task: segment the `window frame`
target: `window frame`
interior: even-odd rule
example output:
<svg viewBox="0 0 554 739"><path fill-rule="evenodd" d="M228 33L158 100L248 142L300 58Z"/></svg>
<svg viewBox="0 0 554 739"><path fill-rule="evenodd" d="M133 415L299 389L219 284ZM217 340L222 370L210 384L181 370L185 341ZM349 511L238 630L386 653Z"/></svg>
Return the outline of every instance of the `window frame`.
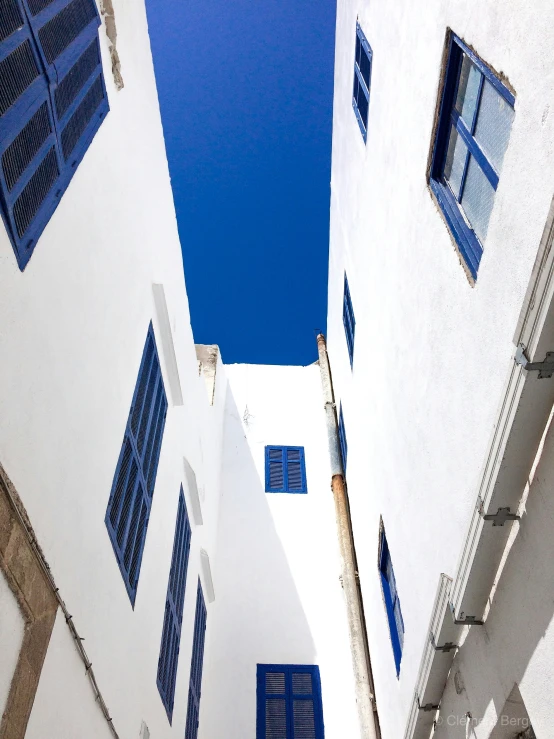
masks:
<svg viewBox="0 0 554 739"><path fill-rule="evenodd" d="M305 448L302 446L288 446L266 445L265 450L265 493L307 494L307 479L305 461ZM290 450L300 452L300 464L302 483L301 489L290 489L288 474L288 467L287 452ZM282 455L283 475L283 485L272 488L270 482L270 451L280 450Z"/></svg>
<svg viewBox="0 0 554 739"><path fill-rule="evenodd" d="M292 722L293 714L291 707L295 696L301 696L292 692L292 675L301 673L310 674L312 678L312 692L310 696L313 700L314 712L315 739L324 739L324 724L320 673L318 665L264 664L257 664L256 679L256 739L266 739L266 702L268 695L278 698L285 698L287 724L286 733L287 739L294 739L294 727ZM265 676L272 672L285 674L285 694L276 693L267 694L265 686Z"/></svg>
<svg viewBox="0 0 554 739"><path fill-rule="evenodd" d="M344 275L343 298L343 323L351 369L353 369L354 352L355 344L355 329L356 323L346 271Z"/></svg>
<svg viewBox="0 0 554 739"><path fill-rule="evenodd" d="M199 724L199 717L205 646L205 638L207 626L207 609L200 578L198 578L193 640L190 671L185 734L185 739L197 739Z"/></svg>
<svg viewBox="0 0 554 739"><path fill-rule="evenodd" d="M395 665L397 678L399 677L402 657L405 631L404 623L396 583L392 561L384 528L381 525L379 541L379 551L378 562L381 585L383 595ZM400 637L395 616L395 603L398 603L398 611L402 626L402 637ZM387 562L390 562L390 568L394 581L394 585L392 588L387 575Z"/></svg>
<svg viewBox="0 0 554 739"><path fill-rule="evenodd" d="M500 96L514 109L515 96L490 68L475 53L461 38L451 31L447 43L447 58L436 125L432 142L432 154L429 172L429 184L463 260L473 279L476 280L479 266L483 252L483 245L462 210L461 201L468 167L469 157L466 162L460 187L459 200L454 196L444 177L444 169L448 148L451 126L454 125L464 143L495 191L499 181L499 175L455 109L462 62L464 52L482 74L478 95L478 103L473 114L472 131L474 131L479 112L482 88L486 79Z"/></svg>
<svg viewBox="0 0 554 739"><path fill-rule="evenodd" d="M371 93L371 81L373 62L373 51L358 21L356 23L356 40L359 39L362 49L366 52L369 62L369 87L366 83L362 76L361 71L356 59L356 42L354 48L355 52L354 57L354 78L358 80L363 93L366 98L368 110L368 118L369 116L369 108ZM364 124L362 116L359 110L357 102L353 92L352 97L352 106L365 144L367 140L367 122Z"/></svg>
<svg viewBox="0 0 554 739"><path fill-rule="evenodd" d="M141 359L116 467L104 520L117 562L131 603L134 608L152 503L163 442L168 405L159 356L152 323L150 323L142 352ZM143 450L138 449L132 427L134 412L142 376L145 371L149 342L153 343L153 355L152 362L157 362L157 372L161 390L160 410L164 408L159 441L156 449L152 446L149 459L154 466L148 468L148 477L145 477L143 469ZM135 583L131 582L130 576L132 572L132 558L128 568L125 564L125 550L128 542L127 538L132 520L131 510L134 502L140 494L147 505L137 557ZM116 492L122 469L127 465L127 470L124 474L123 483L128 481L133 460L138 467L134 484L141 483L142 488L137 488L128 512L129 519L125 525L123 544L117 542L117 533L122 519L125 491L120 493L120 500L116 500ZM156 402L153 389L152 405L145 430L145 436L153 421ZM112 508L115 504L120 510L117 519L117 526L112 521ZM126 462L125 451L131 449L129 461ZM136 531L138 532L140 524L139 518ZM137 421L142 422L142 415ZM153 479L149 485L149 477ZM154 436L152 444L156 441Z"/></svg>

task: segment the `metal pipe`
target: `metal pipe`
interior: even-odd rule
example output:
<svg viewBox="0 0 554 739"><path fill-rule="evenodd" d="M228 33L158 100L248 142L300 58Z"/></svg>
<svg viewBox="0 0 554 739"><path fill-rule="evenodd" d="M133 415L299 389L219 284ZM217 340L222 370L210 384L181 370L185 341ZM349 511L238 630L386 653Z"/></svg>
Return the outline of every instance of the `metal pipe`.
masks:
<svg viewBox="0 0 554 739"><path fill-rule="evenodd" d="M359 582L351 519L340 449L336 409L330 367L324 334L319 334L317 338L319 361L322 382L332 477L331 486L334 498L341 558L342 582L346 605L360 727L360 735L362 739L380 739L380 730L373 685L373 681L361 592Z"/></svg>

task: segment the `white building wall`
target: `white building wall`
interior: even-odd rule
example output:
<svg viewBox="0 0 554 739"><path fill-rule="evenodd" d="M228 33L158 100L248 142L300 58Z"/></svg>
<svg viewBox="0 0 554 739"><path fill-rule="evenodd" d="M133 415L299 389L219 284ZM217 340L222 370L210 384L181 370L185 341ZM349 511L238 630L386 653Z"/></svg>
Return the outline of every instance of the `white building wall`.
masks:
<svg viewBox="0 0 554 739"><path fill-rule="evenodd" d="M116 729L122 738L137 736L143 719L156 739L184 735L200 547L215 557L224 380L213 407L208 403L203 380L199 377L183 275L183 266L157 99L144 2L115 3L119 53L125 85L121 93L115 90L104 28L100 35L110 111L41 238L25 271L20 273L5 230L0 227L0 356L0 459L23 502L57 584L84 642ZM150 320L153 324L169 405L135 606L131 607L104 521L105 515ZM100 736L103 720L86 680L62 615L58 616L29 724L29 735L68 736ZM155 684L180 485L185 483L183 456L192 464L204 492L204 526L193 527L173 720L171 728ZM183 406L172 406L167 364L152 292L152 283L163 283L183 396ZM0 660L0 681L11 679L11 659ZM208 603L208 638L211 618Z"/></svg>
<svg viewBox="0 0 554 739"><path fill-rule="evenodd" d="M332 164L328 343L337 400L342 402L349 449L347 477L383 738L394 739L403 735L440 572L453 575L476 495L476 486L498 410L507 367L514 350L512 339L554 189L554 119L551 112L553 83L551 36L554 8L551 3L501 3L496 0L385 4L342 0L338 2ZM470 287L442 217L429 193L426 178L446 29L451 27L490 65L506 76L516 92L515 115L476 285ZM405 640L400 676L397 680L377 567L379 516L383 516L405 623ZM352 88L357 18L374 52L367 146L363 141L352 107ZM354 368L350 369L342 320L343 272L347 271L356 321Z"/></svg>
<svg viewBox="0 0 554 739"><path fill-rule="evenodd" d="M345 607L339 578L340 565L319 367L284 367L233 365L225 367L229 381L226 411L224 452L217 566L215 574L216 595L201 706L200 739L252 739L256 734L256 664L317 664L320 669L326 739L355 739L359 734ZM305 446L308 494L265 494L265 445Z"/></svg>

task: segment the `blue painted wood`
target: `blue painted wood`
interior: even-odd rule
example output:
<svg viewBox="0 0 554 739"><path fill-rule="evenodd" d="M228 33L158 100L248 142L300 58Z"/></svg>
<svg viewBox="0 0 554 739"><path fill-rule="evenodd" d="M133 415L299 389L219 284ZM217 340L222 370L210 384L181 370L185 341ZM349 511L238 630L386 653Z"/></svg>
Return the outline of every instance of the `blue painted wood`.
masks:
<svg viewBox="0 0 554 739"><path fill-rule="evenodd" d="M31 257L37 241L56 208L86 151L109 109L98 46L97 29L100 21L94 0L5 0L7 8L0 20L0 77L3 83L0 99L0 210L21 271ZM95 63L82 64L82 57L95 43L97 52ZM56 102L61 87L66 100L62 111ZM33 118L43 107L46 113Z"/></svg>
<svg viewBox="0 0 554 739"><path fill-rule="evenodd" d="M171 726L174 704L175 688L180 646L184 602L191 537L191 529L186 507L182 485L179 498L170 573L166 598L165 611L157 675L157 686Z"/></svg>
<svg viewBox="0 0 554 739"><path fill-rule="evenodd" d="M379 567L382 587L386 610L397 676L399 676L404 636L404 625L401 613L399 597L396 588L392 563L384 529L382 529L380 539ZM396 612L400 618L394 617Z"/></svg>
<svg viewBox="0 0 554 739"><path fill-rule="evenodd" d="M342 404L340 406L338 429L339 439L344 472L346 473L347 461L347 451L348 453L347 441L344 423Z"/></svg>
<svg viewBox="0 0 554 739"><path fill-rule="evenodd" d="M199 720L199 716L204 650L207 613L200 580L198 580L196 608L190 676L186 726L185 731L185 739L197 739Z"/></svg>
<svg viewBox="0 0 554 739"><path fill-rule="evenodd" d="M265 491L272 493L287 493L300 494L307 493L307 482L305 464L305 455L303 447L265 446Z"/></svg>
<svg viewBox="0 0 554 739"><path fill-rule="evenodd" d="M106 512L105 522L127 592L134 607L159 458L167 410L167 402L152 325L150 323L122 444Z"/></svg>
<svg viewBox="0 0 554 739"><path fill-rule="evenodd" d="M347 277L345 272L343 296L343 320L351 368L353 365L354 352L355 324L356 324L354 314L349 287Z"/></svg>
<svg viewBox="0 0 554 739"><path fill-rule="evenodd" d="M513 107L516 98L496 76L456 34L451 34L446 72L439 110L439 122L433 148L433 153L430 174L430 187L434 194L457 244L461 255L474 279L476 279L483 250L483 246L462 211L461 201L466 180L469 156L466 160L459 194L454 195L444 177L444 169L451 126L453 122L472 156L496 191L499 180L497 172L473 136L477 123L484 78L488 80L499 94ZM470 131L455 109L455 103L464 52L482 73L472 124Z"/></svg>
<svg viewBox="0 0 554 739"><path fill-rule="evenodd" d="M367 132L369 105L371 84L372 60L373 52L359 24L357 22L356 27L356 37L354 67L354 85L352 101L353 109L365 143L367 139ZM368 79L364 79L363 69L368 70L366 75Z"/></svg>
<svg viewBox="0 0 554 739"><path fill-rule="evenodd" d="M324 725L321 692L321 683L318 665L282 665L258 664L256 678L257 689L256 732L256 739L266 739L273 736L283 739L324 739Z"/></svg>

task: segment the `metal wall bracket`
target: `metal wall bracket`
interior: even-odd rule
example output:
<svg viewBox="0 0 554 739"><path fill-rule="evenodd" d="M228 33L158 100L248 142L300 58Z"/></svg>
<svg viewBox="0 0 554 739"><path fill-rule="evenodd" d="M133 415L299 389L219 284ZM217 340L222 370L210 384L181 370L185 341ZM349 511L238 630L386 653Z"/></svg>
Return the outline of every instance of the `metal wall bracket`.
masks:
<svg viewBox="0 0 554 739"><path fill-rule="evenodd" d="M483 625L484 621L476 619L474 616L467 616L463 619L456 619L454 616L454 623L457 625Z"/></svg>
<svg viewBox="0 0 554 739"><path fill-rule="evenodd" d="M544 379L551 378L554 373L554 352L547 352L546 355L545 360L541 362L530 362L525 353L525 347L523 344L519 344L514 358L516 363L528 371L538 371L538 379Z"/></svg>
<svg viewBox="0 0 554 739"><path fill-rule="evenodd" d="M506 507L504 508L498 508L497 514L486 514L482 516L485 521L492 521L494 526L504 526L506 521L520 520L520 516L516 514L510 512L510 507Z"/></svg>
<svg viewBox="0 0 554 739"><path fill-rule="evenodd" d="M431 703L428 703L424 705L421 705L419 701L419 696L417 699L418 707L418 709L425 712L437 711L440 707L439 705L435 705Z"/></svg>
<svg viewBox="0 0 554 739"><path fill-rule="evenodd" d="M458 645L451 642L447 642L443 645L436 645L433 634L431 632L430 637L431 643L435 651L448 652L458 648Z"/></svg>

